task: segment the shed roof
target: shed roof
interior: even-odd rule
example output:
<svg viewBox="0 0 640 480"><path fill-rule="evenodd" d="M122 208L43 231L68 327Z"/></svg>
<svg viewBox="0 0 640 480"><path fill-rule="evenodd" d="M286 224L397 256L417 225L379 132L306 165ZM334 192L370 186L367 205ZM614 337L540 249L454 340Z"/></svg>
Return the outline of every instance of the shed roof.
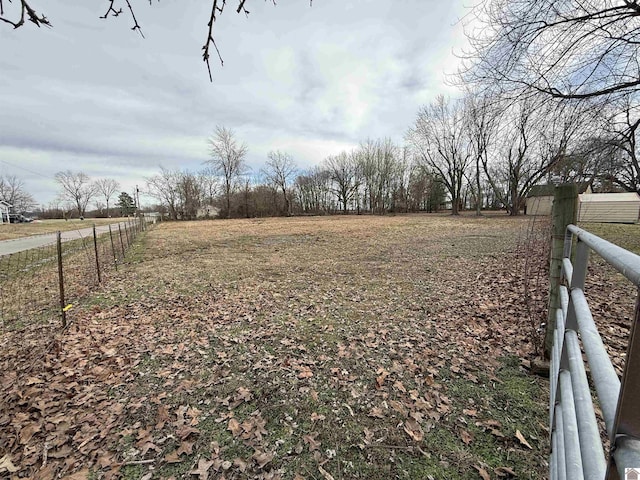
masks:
<svg viewBox="0 0 640 480"><path fill-rule="evenodd" d="M541 184L531 187L527 196L528 197L554 196L557 185L553 184ZM579 193L583 193L588 189L592 182L585 181L587 182L580 182L576 183Z"/></svg>
<svg viewBox="0 0 640 480"><path fill-rule="evenodd" d="M584 194L580 195L580 202L584 203L585 202L640 202L640 195L635 192L627 192L623 193L606 193Z"/></svg>

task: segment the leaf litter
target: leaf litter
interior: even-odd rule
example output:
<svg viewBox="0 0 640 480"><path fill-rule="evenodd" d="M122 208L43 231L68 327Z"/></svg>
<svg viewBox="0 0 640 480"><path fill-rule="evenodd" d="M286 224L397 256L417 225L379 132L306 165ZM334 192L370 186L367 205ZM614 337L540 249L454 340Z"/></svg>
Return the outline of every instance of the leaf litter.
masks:
<svg viewBox="0 0 640 480"><path fill-rule="evenodd" d="M302 218L165 224L143 237L145 251L100 292L100 302L86 301L74 311L72 327L55 334L50 327L8 333L2 338L0 420L0 474L16 478L84 478L90 473L93 478L319 478L488 478L491 469L498 478L543 478L546 474L546 382L526 375L520 361L533 356L528 315L522 305L516 237L525 224L523 219L419 216Z"/></svg>

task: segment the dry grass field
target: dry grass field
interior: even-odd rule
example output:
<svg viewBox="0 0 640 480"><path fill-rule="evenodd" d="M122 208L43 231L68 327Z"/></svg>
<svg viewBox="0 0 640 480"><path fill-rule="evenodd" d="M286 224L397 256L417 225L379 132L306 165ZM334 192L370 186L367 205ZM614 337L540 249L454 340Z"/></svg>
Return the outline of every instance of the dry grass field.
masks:
<svg viewBox="0 0 640 480"><path fill-rule="evenodd" d="M82 221L78 219L64 220L48 220L36 221L29 223L7 224L0 225L0 241L14 239L34 235L53 233L59 231L65 231L81 229L90 227L94 224L99 225L105 225L126 220L125 218L90 218Z"/></svg>
<svg viewBox="0 0 640 480"><path fill-rule="evenodd" d="M44 335L45 327L7 333L0 346L3 394L0 403L0 452L20 476L39 478L76 474L73 478L160 478L407 479L546 478L548 382L527 372L537 322L543 320L546 294L545 271L532 269L531 304L523 303L523 267L533 259L519 248L531 223L527 218L410 215L382 217L330 217L165 223L144 234L128 256L128 263L99 292L69 311L74 324L62 334Z"/></svg>

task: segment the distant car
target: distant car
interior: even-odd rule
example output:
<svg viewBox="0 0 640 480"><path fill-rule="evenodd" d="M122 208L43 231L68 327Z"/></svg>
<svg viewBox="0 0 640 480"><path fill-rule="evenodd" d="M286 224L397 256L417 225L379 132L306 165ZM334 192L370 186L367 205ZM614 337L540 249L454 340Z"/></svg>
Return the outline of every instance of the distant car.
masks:
<svg viewBox="0 0 640 480"><path fill-rule="evenodd" d="M12 223L28 223L32 222L32 219L24 216L25 215L19 214L9 214L9 222Z"/></svg>

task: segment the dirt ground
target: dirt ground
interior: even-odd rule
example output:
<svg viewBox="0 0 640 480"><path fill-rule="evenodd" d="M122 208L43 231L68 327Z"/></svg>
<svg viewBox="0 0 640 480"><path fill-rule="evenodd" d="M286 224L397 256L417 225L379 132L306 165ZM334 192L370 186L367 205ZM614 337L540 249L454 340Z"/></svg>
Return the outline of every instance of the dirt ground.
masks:
<svg viewBox="0 0 640 480"><path fill-rule="evenodd" d="M163 478L406 479L546 478L548 447L548 382L527 372L545 315L547 259L537 260L536 248L527 247L526 235L534 226L528 218L412 215L379 217L330 217L165 223L145 233L128 256L128 265L71 311L72 327L54 334L46 324L5 333L1 341L0 468L18 478ZM530 302L523 302L526 275Z"/></svg>

